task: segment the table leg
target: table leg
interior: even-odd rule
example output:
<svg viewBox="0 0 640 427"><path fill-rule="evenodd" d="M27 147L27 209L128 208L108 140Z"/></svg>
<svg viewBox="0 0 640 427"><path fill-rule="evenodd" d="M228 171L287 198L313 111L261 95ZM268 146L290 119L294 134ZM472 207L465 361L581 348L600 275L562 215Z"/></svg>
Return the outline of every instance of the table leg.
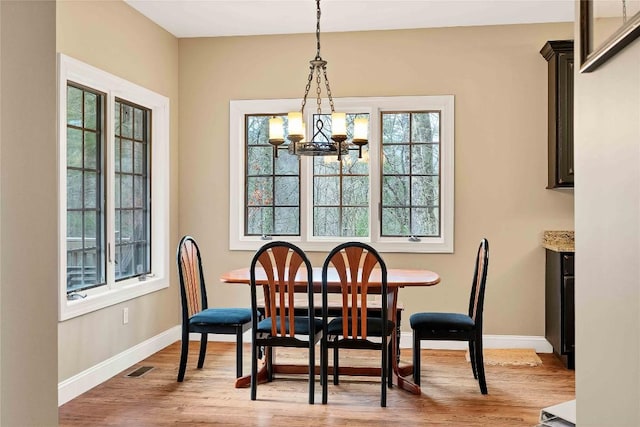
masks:
<svg viewBox="0 0 640 427"><path fill-rule="evenodd" d="M413 372L412 366L399 367L400 353L400 315L397 310L398 290L396 287L392 292L392 307L390 311L393 318L392 319L397 325L393 332L392 341L392 368L393 372L389 374L392 375L393 383L401 389L417 395L421 394L420 386L416 385L409 377Z"/></svg>

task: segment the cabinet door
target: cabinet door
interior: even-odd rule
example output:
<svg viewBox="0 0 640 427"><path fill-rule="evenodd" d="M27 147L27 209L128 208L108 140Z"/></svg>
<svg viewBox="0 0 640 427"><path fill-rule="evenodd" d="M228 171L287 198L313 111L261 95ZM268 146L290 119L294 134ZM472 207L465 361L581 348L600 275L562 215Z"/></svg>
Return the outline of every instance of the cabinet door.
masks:
<svg viewBox="0 0 640 427"><path fill-rule="evenodd" d="M565 276L563 279L562 293L563 305L562 334L563 332L562 347L562 353L564 354L573 352L575 345L575 316L574 293L574 276Z"/></svg>
<svg viewBox="0 0 640 427"><path fill-rule="evenodd" d="M557 60L558 85L557 86L557 116L556 129L557 135L556 144L557 155L556 174L559 186L572 186L574 181L573 150L573 78L574 74L573 67L573 53L559 53Z"/></svg>

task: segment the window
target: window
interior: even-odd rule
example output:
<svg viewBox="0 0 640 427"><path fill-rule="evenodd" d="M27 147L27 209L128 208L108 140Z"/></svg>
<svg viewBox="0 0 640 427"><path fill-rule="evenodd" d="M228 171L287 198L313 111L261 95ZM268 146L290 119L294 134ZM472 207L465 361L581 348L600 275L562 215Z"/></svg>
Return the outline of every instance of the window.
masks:
<svg viewBox="0 0 640 427"><path fill-rule="evenodd" d="M298 100L255 100L230 102L230 250L255 250L267 240L280 239L294 242L307 250L327 251L340 242L356 240L372 243L382 252L453 252L454 105L453 96L420 96L416 97L355 98L334 99L336 110L347 112L347 137L351 135L355 118L361 115L369 116L369 144L363 148L360 159L357 150L350 150L339 163L336 156L298 157L289 153L286 144L278 149L278 156L268 141L268 118L275 115L284 119L286 137L286 112L300 108ZM320 118L326 130L331 128L330 114L322 114ZM306 122L317 121L318 114L311 112Z"/></svg>
<svg viewBox="0 0 640 427"><path fill-rule="evenodd" d="M168 287L169 243L168 147L169 101L164 97L64 55L59 55L59 160L61 173L59 177L60 199L60 264L59 269L60 303L59 318L63 320Z"/></svg>

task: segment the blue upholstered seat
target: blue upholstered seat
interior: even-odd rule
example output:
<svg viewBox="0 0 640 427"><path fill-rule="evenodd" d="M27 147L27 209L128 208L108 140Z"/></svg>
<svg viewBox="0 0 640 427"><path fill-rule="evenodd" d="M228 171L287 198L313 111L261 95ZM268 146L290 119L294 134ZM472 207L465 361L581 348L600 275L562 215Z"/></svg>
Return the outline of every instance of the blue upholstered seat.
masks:
<svg viewBox="0 0 640 427"><path fill-rule="evenodd" d="M425 312L423 313L415 313L410 318L410 324L413 329L428 329L434 331L469 331L475 329L475 322L468 315L460 313L449 313Z"/></svg>
<svg viewBox="0 0 640 427"><path fill-rule="evenodd" d="M294 321L295 333L302 335L309 335L309 318L306 316L295 316ZM262 333L271 333L271 318L267 318L258 323L257 332ZM313 318L314 325L315 329L311 335L314 335L322 330L322 319L318 318ZM276 327L278 335L282 333L280 316L276 316ZM290 334L289 319L287 316L285 319L285 335Z"/></svg>
<svg viewBox="0 0 640 427"><path fill-rule="evenodd" d="M251 321L251 309L247 308L208 308L192 316L189 320L189 325L202 325L206 324L229 325L240 325Z"/></svg>

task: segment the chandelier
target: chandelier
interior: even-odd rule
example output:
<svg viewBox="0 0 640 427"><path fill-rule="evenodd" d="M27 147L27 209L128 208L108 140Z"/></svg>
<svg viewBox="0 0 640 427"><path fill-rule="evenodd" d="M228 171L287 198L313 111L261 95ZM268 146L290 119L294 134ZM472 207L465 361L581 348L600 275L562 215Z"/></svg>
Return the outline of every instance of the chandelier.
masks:
<svg viewBox="0 0 640 427"><path fill-rule="evenodd" d="M287 116L288 122L288 133L287 138L289 142L288 150L290 154L298 155L319 156L337 155L338 160L341 160L341 155L348 154L349 146L347 139L346 113L335 112L333 100L326 69L327 61L323 60L320 54L320 19L321 15L320 0L316 0L317 15L316 36L317 47L316 56L310 61L310 69L300 111L289 112ZM311 142L305 140L306 128L304 121L304 111L314 76L316 87L316 109L317 117L314 122ZM274 146L275 157L278 157L278 147L285 142L284 135L283 119L274 115L269 121L269 143ZM368 119L360 117L356 117L354 122L352 143L357 147L360 159L362 156L362 146L367 145ZM323 77L331 113L331 125L330 134L322 119L321 82Z"/></svg>

